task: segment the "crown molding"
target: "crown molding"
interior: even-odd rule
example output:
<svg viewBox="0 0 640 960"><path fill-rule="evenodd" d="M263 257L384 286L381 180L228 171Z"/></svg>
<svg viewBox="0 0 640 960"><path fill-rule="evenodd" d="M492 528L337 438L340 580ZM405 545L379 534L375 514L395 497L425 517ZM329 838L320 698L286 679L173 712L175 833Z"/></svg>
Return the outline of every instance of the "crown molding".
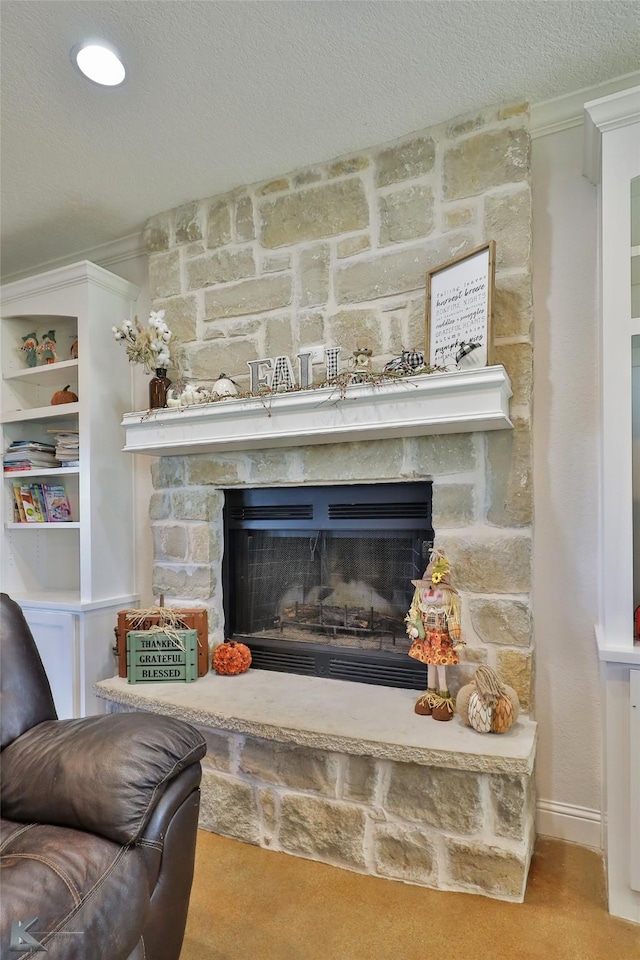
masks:
<svg viewBox="0 0 640 960"><path fill-rule="evenodd" d="M140 291L137 286L105 269L105 268L85 259L80 261L37 274L31 277L22 278L2 285L1 292L3 308L12 303L43 294L49 294L57 290L76 286L84 281L134 301L138 298Z"/></svg>
<svg viewBox="0 0 640 960"><path fill-rule="evenodd" d="M610 96L598 98L585 103L584 172L588 179L596 186L601 181L602 134L640 121L640 84L630 89L619 91Z"/></svg>
<svg viewBox="0 0 640 960"><path fill-rule="evenodd" d="M107 269L118 263L146 255L143 232L139 232L62 257L50 260L25 270L17 271L2 278L3 285L9 283L70 265L82 261L89 261Z"/></svg>
<svg viewBox="0 0 640 960"><path fill-rule="evenodd" d="M640 83L640 70L600 84L590 86L563 96L531 105L530 110L530 132L532 139L546 136L581 125L584 121L584 107L585 103L624 91Z"/></svg>

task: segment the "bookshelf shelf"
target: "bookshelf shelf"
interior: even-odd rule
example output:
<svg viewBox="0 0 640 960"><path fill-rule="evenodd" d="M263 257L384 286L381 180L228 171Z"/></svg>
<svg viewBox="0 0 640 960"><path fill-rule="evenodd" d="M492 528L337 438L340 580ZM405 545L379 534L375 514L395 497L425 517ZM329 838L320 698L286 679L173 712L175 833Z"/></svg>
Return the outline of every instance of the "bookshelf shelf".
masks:
<svg viewBox="0 0 640 960"><path fill-rule="evenodd" d="M72 403L44 406L25 410L11 411L6 411L2 413L1 421L6 424L13 423L19 423L31 421L46 421L66 417L68 418L79 413L80 409L79 401Z"/></svg>
<svg viewBox="0 0 640 960"><path fill-rule="evenodd" d="M15 479L46 477L69 476L79 475L80 471L78 467L73 468L69 467L67 468L60 467L56 468L41 468L25 470L14 470L4 471L4 478L8 480Z"/></svg>
<svg viewBox="0 0 640 960"><path fill-rule="evenodd" d="M77 373L79 360L72 359L21 370L10 372L5 376L5 380L18 381L23 381L44 386L52 386L69 373L71 379Z"/></svg>
<svg viewBox="0 0 640 960"><path fill-rule="evenodd" d="M64 529L80 529L81 523L77 521L65 522L9 522L5 524L5 528L10 530L19 529L21 530L26 529L34 530L53 529L59 530Z"/></svg>
<svg viewBox="0 0 640 960"><path fill-rule="evenodd" d="M67 590L42 590L40 591L31 591L27 594L16 592L12 593L12 598L21 605L28 603L38 604L41 610L56 612L61 611L65 613L78 611L82 607L79 591Z"/></svg>

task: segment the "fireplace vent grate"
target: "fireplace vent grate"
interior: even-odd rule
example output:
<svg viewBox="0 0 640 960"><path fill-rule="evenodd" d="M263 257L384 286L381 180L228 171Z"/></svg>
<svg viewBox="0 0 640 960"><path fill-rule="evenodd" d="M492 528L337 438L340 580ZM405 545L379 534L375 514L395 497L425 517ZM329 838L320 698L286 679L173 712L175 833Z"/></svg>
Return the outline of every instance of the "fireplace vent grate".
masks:
<svg viewBox="0 0 640 960"><path fill-rule="evenodd" d="M266 638L258 640L254 637L240 635L235 637L250 647L252 655L252 668L283 672L410 689L425 689L427 681L425 664L400 655L356 649L335 648L329 649L313 644L305 644L305 650L296 649L300 644Z"/></svg>
<svg viewBox="0 0 640 960"><path fill-rule="evenodd" d="M235 505L231 508L230 516L233 521L265 520L313 519L314 511L313 504L304 504L287 503L283 504Z"/></svg>
<svg viewBox="0 0 640 960"><path fill-rule="evenodd" d="M397 664L387 661L383 664L355 662L351 659L331 658L329 674L330 678L413 689L423 689L426 685L426 677L424 667L416 667L410 660Z"/></svg>
<svg viewBox="0 0 640 960"><path fill-rule="evenodd" d="M429 515L429 504L422 502L405 502L353 503L330 503L328 509L328 515L330 519L355 519L359 520L368 519L374 520L387 519L417 519L422 520Z"/></svg>
<svg viewBox="0 0 640 960"><path fill-rule="evenodd" d="M315 675L316 671L315 658L304 653L280 651L268 649L260 644L246 638L246 642L250 643L252 658L252 667L258 669L286 672L307 675Z"/></svg>

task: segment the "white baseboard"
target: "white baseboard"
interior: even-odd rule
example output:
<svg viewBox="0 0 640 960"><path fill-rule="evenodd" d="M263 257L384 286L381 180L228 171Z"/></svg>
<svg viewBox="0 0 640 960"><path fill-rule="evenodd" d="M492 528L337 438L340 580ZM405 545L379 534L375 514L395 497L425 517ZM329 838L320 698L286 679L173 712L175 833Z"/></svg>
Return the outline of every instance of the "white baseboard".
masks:
<svg viewBox="0 0 640 960"><path fill-rule="evenodd" d="M536 807L536 830L538 834L576 843L599 850L603 849L601 815L599 811L548 800L538 799Z"/></svg>

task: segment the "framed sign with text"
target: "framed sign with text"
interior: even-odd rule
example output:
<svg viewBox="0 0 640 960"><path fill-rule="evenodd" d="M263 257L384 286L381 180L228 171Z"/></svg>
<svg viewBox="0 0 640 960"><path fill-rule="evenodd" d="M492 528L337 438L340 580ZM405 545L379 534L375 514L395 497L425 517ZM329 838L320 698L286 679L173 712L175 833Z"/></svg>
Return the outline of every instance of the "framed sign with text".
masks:
<svg viewBox="0 0 640 960"><path fill-rule="evenodd" d="M465 367L484 366L492 363L492 315L495 275L495 240L440 265L427 273L426 300L426 343L427 361L431 366L442 367L448 370Z"/></svg>

